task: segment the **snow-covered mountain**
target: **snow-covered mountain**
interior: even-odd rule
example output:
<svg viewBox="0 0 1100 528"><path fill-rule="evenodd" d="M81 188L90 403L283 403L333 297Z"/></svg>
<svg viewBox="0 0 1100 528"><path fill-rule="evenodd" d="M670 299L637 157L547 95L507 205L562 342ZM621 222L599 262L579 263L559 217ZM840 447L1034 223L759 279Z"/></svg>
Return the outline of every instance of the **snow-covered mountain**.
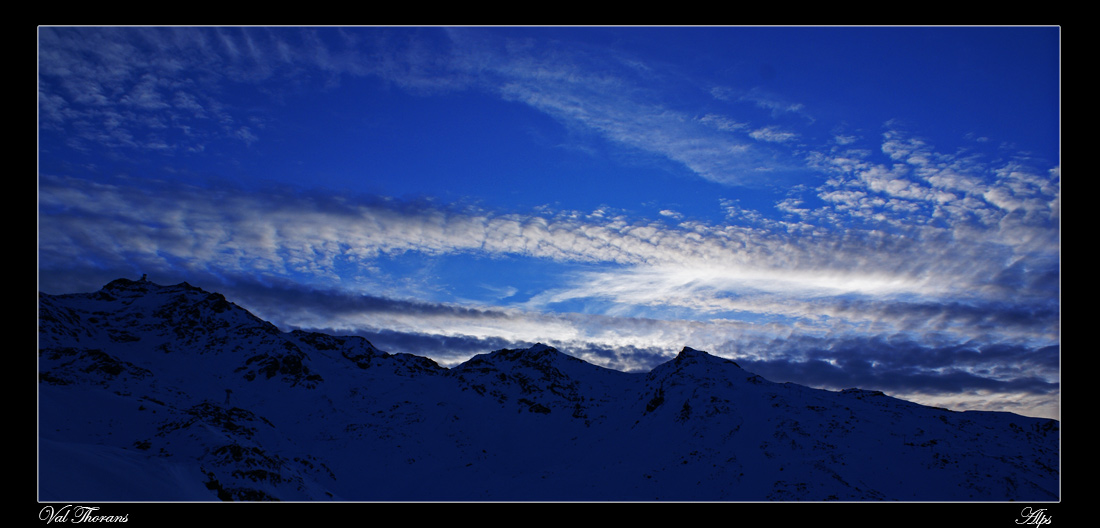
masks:
<svg viewBox="0 0 1100 528"><path fill-rule="evenodd" d="M39 295L38 424L39 499L43 501L214 501L221 500L476 501L480 500L713 501L811 500L1059 501L1059 422L1006 413L949 411L899 400L877 392L853 389L836 392L771 382L740 368L735 362L688 348L647 374L626 373L595 366L544 345L481 354L449 370L422 356L383 353L365 339L299 331L283 332L220 296L183 283L172 287L120 278L91 294Z"/></svg>

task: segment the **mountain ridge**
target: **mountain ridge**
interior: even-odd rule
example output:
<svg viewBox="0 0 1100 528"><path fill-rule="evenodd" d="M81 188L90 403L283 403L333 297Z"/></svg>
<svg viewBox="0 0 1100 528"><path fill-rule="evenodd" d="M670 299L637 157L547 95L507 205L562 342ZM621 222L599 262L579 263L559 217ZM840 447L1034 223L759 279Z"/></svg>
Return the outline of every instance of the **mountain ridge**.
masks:
<svg viewBox="0 0 1100 528"><path fill-rule="evenodd" d="M39 295L39 495L41 500L382 500L599 500L626 501L905 500L942 501L1059 500L1059 422L1004 413L957 412L920 405L859 388L836 392L765 380L730 360L688 347L647 373L627 373L593 365L544 344L480 354L448 369L422 356L386 353L365 339L298 330L283 332L220 295L183 283L166 287L144 280L117 279L93 294ZM118 482L107 460L139 468L130 478L156 480L146 486ZM176 485L164 485L166 471Z"/></svg>

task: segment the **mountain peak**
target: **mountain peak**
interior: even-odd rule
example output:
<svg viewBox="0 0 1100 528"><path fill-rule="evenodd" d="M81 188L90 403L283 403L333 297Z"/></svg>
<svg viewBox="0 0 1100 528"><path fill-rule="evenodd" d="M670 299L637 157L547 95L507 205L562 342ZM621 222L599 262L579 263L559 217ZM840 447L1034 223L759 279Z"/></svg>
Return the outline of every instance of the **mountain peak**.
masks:
<svg viewBox="0 0 1100 528"><path fill-rule="evenodd" d="M548 350L553 351L557 350L549 346L542 343L537 343L526 350L530 353L539 353Z"/></svg>
<svg viewBox="0 0 1100 528"><path fill-rule="evenodd" d="M686 379L718 379L725 380L734 378L759 379L757 375L745 371L734 361L685 346L675 358L657 366L646 375L649 380L674 380L678 383Z"/></svg>
<svg viewBox="0 0 1100 528"><path fill-rule="evenodd" d="M102 289L106 291L144 291L148 289L148 285L154 284L146 280L145 280L143 275L143 280L136 281L124 278L115 279L103 287Z"/></svg>
<svg viewBox="0 0 1100 528"><path fill-rule="evenodd" d="M572 357L559 351L553 347L540 343L534 345L525 349L502 349L494 352L489 355L493 358L524 363L548 364L555 361L555 358L566 357Z"/></svg>
<svg viewBox="0 0 1100 528"><path fill-rule="evenodd" d="M699 362L729 363L740 368L738 364L731 360L710 354L710 353L685 346L672 362L678 365L682 365L686 362L690 363Z"/></svg>
<svg viewBox="0 0 1100 528"><path fill-rule="evenodd" d="M523 358L531 361L546 362L553 361L554 358L561 357L571 357L559 351L555 348L541 343L538 343L526 349L516 350L521 354Z"/></svg>
<svg viewBox="0 0 1100 528"><path fill-rule="evenodd" d="M134 280L123 278L115 279L104 286L101 290L101 292L117 295L122 294L141 294L153 292L164 292L183 291L203 293L209 293L202 289L185 282L174 285L166 285L158 284L148 280L144 274L140 280ZM220 297L220 294L214 294Z"/></svg>

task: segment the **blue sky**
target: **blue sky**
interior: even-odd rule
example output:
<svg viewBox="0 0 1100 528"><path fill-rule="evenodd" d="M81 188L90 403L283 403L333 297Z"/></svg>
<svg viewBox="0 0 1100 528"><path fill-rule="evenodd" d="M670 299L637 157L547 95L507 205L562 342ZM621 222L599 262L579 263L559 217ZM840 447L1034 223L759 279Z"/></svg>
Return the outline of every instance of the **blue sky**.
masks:
<svg viewBox="0 0 1100 528"><path fill-rule="evenodd" d="M41 27L38 42L39 198L39 290L49 293L90 292L119 277L190 283L219 292L283 329L303 328L365 336L385 351L419 353L448 366L489 350L543 342L594 363L624 370L648 370L687 346L727 357L770 379L833 389L860 387L954 409L990 409L1058 418L1060 391L1060 29L1051 27L977 28L782 28L188 27L150 28Z"/></svg>

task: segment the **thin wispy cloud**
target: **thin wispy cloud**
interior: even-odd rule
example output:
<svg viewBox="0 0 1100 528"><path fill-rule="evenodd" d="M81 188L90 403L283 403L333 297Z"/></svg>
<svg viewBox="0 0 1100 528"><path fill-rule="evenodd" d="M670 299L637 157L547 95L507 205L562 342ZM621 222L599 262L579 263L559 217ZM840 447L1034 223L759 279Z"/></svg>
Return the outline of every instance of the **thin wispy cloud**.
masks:
<svg viewBox="0 0 1100 528"><path fill-rule="evenodd" d="M799 137L796 133L783 130L775 126L770 126L754 130L749 134L751 138L763 141L777 143L783 143L791 141Z"/></svg>
<svg viewBox="0 0 1100 528"><path fill-rule="evenodd" d="M742 138L716 133L746 126L717 116L699 118L661 103L634 69L587 53L562 49L536 55L512 42L476 32L450 30L448 38L429 43L386 32L375 39L377 46L362 51L347 48L335 38L321 39L316 29L250 31L218 28L193 30L92 31L100 45L90 46L58 29L46 28L40 38L51 51L42 61L41 77L49 89L39 107L48 121L81 125L74 137L88 144L161 149L198 148L227 137L251 144L258 135L245 123L255 112L242 102L228 102L209 95L224 91L228 85L246 86L279 78L296 83L330 85L342 77L375 76L423 95L475 89L523 103L564 123L623 146L680 164L706 180L731 184L750 183L750 174L773 160L773 153L756 151L748 138L774 142L788 141L795 134L770 127L758 128ZM104 68L90 68L85 60L86 48L97 54L92 61L106 64ZM195 55L201 63L180 59ZM281 97L287 94L260 94Z"/></svg>

